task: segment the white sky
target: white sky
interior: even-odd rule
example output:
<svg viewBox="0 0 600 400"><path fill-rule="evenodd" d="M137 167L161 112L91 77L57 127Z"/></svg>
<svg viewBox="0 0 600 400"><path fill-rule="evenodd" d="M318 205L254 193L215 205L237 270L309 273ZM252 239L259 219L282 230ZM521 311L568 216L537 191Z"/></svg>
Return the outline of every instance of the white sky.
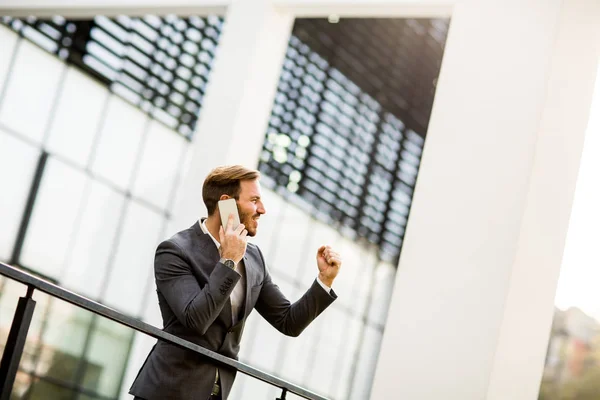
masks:
<svg viewBox="0 0 600 400"><path fill-rule="evenodd" d="M599 68L590 115L590 119L586 135L569 228L567 236L560 278L558 284L556 299L556 306L563 309L573 306L579 307L587 314L600 321L600 70Z"/></svg>

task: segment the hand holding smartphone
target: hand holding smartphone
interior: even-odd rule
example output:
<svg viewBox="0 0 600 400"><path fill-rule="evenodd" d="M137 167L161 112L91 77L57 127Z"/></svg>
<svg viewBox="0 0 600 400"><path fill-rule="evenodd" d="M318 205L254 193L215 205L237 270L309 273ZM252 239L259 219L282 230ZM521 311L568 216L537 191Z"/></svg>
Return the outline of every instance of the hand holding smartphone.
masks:
<svg viewBox="0 0 600 400"><path fill-rule="evenodd" d="M234 214L234 221L233 219L232 229L235 230L238 226L240 224L240 220L237 207L236 201L233 197L229 199L219 201L218 204L222 226L225 232L227 225L228 219L230 214Z"/></svg>
<svg viewBox="0 0 600 400"><path fill-rule="evenodd" d="M233 260L235 264L239 263L244 254L245 254L247 242L247 231L242 224L241 226L236 201L232 198L230 199L222 200L218 202L218 206L222 225L222 230L219 234L220 238L220 243L222 247L222 257ZM230 215L233 215L231 231L226 230Z"/></svg>

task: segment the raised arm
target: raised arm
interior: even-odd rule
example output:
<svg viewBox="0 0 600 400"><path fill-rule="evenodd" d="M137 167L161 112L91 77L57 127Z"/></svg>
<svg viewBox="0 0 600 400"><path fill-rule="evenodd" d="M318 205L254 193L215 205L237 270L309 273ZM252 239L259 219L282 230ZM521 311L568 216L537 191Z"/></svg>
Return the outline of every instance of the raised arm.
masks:
<svg viewBox="0 0 600 400"><path fill-rule="evenodd" d="M322 312L338 297L332 289L328 294L315 280L311 286L307 291L299 300L292 304L273 281L269 273L265 267L265 276L260 294L255 307L262 317L266 319L271 325L284 334L290 336L297 336ZM259 249L259 251L264 266L264 259L262 254Z"/></svg>

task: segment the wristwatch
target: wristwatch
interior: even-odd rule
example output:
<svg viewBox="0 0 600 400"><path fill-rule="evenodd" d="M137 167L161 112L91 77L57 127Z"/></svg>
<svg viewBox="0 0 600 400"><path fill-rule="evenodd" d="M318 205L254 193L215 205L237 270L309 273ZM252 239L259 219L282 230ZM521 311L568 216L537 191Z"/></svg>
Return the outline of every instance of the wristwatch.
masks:
<svg viewBox="0 0 600 400"><path fill-rule="evenodd" d="M221 258L219 261L226 266L232 269L235 269L235 263L233 260L224 258Z"/></svg>

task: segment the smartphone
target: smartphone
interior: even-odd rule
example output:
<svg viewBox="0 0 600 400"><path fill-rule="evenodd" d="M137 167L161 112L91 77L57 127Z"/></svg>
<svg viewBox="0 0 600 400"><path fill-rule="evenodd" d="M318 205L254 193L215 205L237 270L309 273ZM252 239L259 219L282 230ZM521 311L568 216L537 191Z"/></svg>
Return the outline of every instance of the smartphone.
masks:
<svg viewBox="0 0 600 400"><path fill-rule="evenodd" d="M230 214L234 214L234 218L233 222L232 227L235 230L238 226L240 224L240 220L237 207L236 201L234 198L223 200L218 201L218 206L220 214L222 225L225 230L227 225L228 219Z"/></svg>

